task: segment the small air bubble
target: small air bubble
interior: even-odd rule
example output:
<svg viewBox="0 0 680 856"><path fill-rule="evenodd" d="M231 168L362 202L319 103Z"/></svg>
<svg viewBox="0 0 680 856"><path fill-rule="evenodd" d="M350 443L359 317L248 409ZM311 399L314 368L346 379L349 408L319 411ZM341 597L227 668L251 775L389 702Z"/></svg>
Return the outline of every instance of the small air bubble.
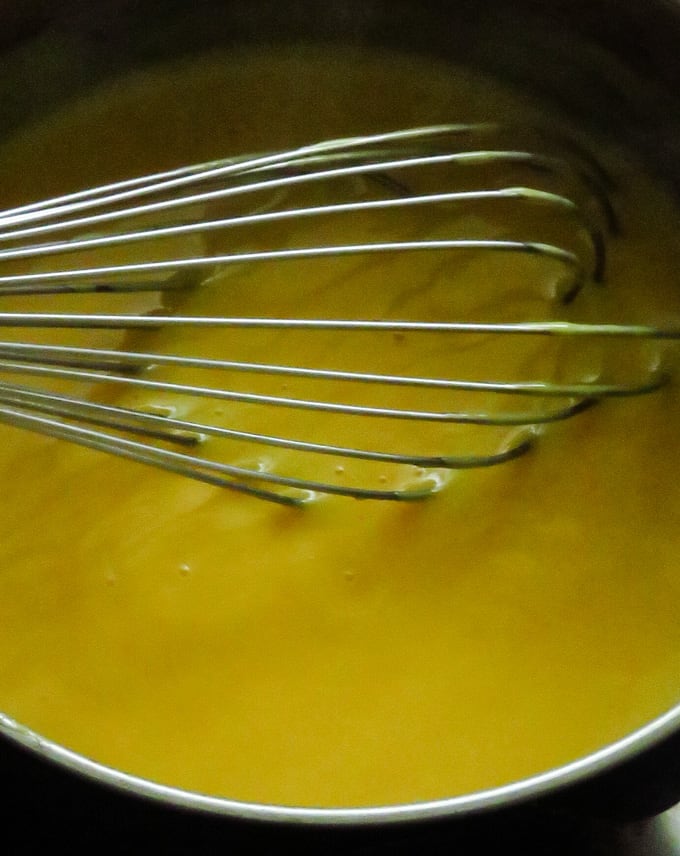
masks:
<svg viewBox="0 0 680 856"><path fill-rule="evenodd" d="M335 467L335 471L337 474L341 474L345 472L345 470L344 466L340 465L339 465Z"/></svg>
<svg viewBox="0 0 680 856"><path fill-rule="evenodd" d="M179 566L179 571L180 575L185 576L189 575L191 571L191 568L189 564L185 563L181 563Z"/></svg>

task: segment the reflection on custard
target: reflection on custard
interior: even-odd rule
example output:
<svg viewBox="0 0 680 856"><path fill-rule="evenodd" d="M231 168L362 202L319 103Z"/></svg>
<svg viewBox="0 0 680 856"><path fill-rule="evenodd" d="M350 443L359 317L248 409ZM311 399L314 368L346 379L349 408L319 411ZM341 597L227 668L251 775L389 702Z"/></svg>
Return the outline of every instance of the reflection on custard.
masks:
<svg viewBox="0 0 680 856"><path fill-rule="evenodd" d="M1 431L0 576L0 709L30 728L95 760L155 781L231 798L293 805L350 806L440 798L507 783L573 760L633 730L678 702L680 639L677 617L680 502L680 401L672 383L653 395L606 403L539 432L535 448L518 460L491 469L428 472L209 440L204 448L225 462L340 483L379 486L436 478L445 489L423 503L372 503L319 495L301 511L275 505L7 427ZM215 56L190 65L152 71L89 98L5 144L1 150L3 206L174 165L345 135L433 123L498 119L516 125L555 124L555 118L486 79L415 58L326 49ZM678 213L662 191L622 154L599 152L614 179L613 200L622 218L623 236L609 240L607 287L588 286L567 310L549 297L559 274L551 265L478 253L358 257L337 262L243 265L211 271L201 286L165 303L188 314L507 320L559 317L672 323L680 316ZM477 338L207 331L165 331L150 333L29 333L32 340L126 345L131 348L370 371L485 379L589 378L604 370L638 378L658 358L673 366L673 348ZM103 400L256 431L368 448L454 454L494 452L512 439L510 430L358 420L125 389L92 389L88 393ZM357 234L407 238L502 231L509 221L513 234L572 242L574 229L524 207L480 207L430 212L412 209L397 220L290 223L238 236L240 249L349 240ZM341 393L360 404L487 410L492 399L361 386ZM319 392L318 382L236 375L226 379L231 388L302 397ZM145 311L156 297L55 298L50 309ZM188 253L228 246L229 236L179 239L170 250ZM155 368L147 376L203 384L200 371ZM45 309L44 297L4 300L2 309ZM297 202L321 203L330 190L322 186ZM3 338L27 338L27 331L4 331ZM518 181L481 172L476 179ZM526 400L503 405L526 410Z"/></svg>

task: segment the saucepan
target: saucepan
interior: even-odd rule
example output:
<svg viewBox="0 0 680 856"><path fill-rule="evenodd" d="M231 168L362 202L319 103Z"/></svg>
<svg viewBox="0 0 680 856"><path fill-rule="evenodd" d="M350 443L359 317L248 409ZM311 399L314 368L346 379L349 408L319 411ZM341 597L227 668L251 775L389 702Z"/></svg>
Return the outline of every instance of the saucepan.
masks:
<svg viewBox="0 0 680 856"><path fill-rule="evenodd" d="M402 48L423 55L472 64L552 98L581 121L628 141L665 180L680 188L680 2L659 0L247 0L193 0L73 0L57 4L35 1L0 5L0 134L5 135L98 84L134 68L227 45L313 40L348 42ZM234 819L295 825L356 826L468 817L546 800L597 811L643 816L661 810L680 799L680 705L622 739L565 766L497 789L425 803L354 809L316 809L247 804L161 786L97 764L47 740L9 718L0 716L0 735L5 744L23 748L31 758L111 788L177 809L190 809Z"/></svg>

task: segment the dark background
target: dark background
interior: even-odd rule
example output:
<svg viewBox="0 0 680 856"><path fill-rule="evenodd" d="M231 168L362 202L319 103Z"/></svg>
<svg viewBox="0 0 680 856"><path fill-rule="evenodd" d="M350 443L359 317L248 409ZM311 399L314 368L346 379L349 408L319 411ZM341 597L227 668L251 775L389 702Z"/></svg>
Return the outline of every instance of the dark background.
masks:
<svg viewBox="0 0 680 856"><path fill-rule="evenodd" d="M50 852L59 845L67 853L98 853L107 848L116 854L139 853L200 856L216 853L259 854L344 854L354 856L469 854L473 856L492 856L511 851L527 856L675 856L680 853L680 840L670 834L670 815L646 816L674 799L680 765L680 740L674 739L646 757L642 769L633 763L618 771L615 779L558 795L552 799L466 820L366 829L298 829L251 823L168 808L151 801L119 792L58 768L0 738L0 772L4 786L0 812L1 851L9 856ZM671 814L680 831L680 806Z"/></svg>

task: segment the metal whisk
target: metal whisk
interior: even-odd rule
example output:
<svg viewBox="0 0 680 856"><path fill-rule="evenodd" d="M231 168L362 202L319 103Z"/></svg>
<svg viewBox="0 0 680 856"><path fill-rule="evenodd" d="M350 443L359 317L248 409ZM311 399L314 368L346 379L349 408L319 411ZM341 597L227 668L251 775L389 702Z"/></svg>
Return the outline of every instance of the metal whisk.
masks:
<svg viewBox="0 0 680 856"><path fill-rule="evenodd" d="M499 144L512 130L486 124L427 127L321 143L262 155L238 157L127 180L0 212L0 263L24 266L0 277L0 296L26 296L31 312L0 312L0 327L130 331L139 340L153 331L223 329L225 354L216 357L134 348L0 341L0 372L7 375L133 390L263 408L262 425L268 425L267 407L292 408L307 412L365 420L408 420L417 434L422 423L531 427L573 416L603 397L637 395L657 389L666 379L655 371L639 382L478 380L316 365L231 359L230 336L238 330L389 336L467 337L471 336L677 338L679 331L648 326L580 323L561 320L507 321L360 317L303 317L195 315L181 313L183 296L199 293L206 280L221 272L274 262L337 265L344 258L436 253L446 260L480 252L504 260L530 261L538 271L550 271L558 305L566 306L586 287L596 287L605 277L607 239L618 227L610 201L608 179L601 167L575 145L534 135L533 143L546 147L546 154ZM374 461L380 465L434 471L495 465L523 455L533 443L535 432L515 433L498 452L462 456L383 450L378 428L365 448L257 432L213 421L179 418L177 412L122 406L34 385L1 382L0 421L278 502L299 505L318 492L397 501L421 498L439 489L437 480L374 487L289 475L210 457L210 444L219 439L280 448L315 456ZM376 239L372 230L349 242L238 249L237 236L297 223L314 224L374 216L401 217L414 210L444 214L500 208L508 212L503 233L471 237L418 235L401 241ZM96 313L35 311L35 296L159 291L164 305L149 311ZM154 377L158 371L205 370L213 377L258 376L319 382L319 397L298 397L245 390L221 381L204 385ZM408 407L408 393L416 390L553 400L559 404L518 411ZM199 237L207 243L214 234L228 246L157 259L148 248L160 240ZM335 390L344 387L397 388L400 404L389 407L338 401ZM560 220L557 241L510 236L516 215L532 210L540 221ZM95 253L136 246L141 260L92 264ZM288 205L289 194L301 190L321 195L313 204ZM59 266L56 259L77 253L87 261ZM522 186L506 183L505 176L519 171L527 177ZM197 447L179 451L173 444Z"/></svg>

